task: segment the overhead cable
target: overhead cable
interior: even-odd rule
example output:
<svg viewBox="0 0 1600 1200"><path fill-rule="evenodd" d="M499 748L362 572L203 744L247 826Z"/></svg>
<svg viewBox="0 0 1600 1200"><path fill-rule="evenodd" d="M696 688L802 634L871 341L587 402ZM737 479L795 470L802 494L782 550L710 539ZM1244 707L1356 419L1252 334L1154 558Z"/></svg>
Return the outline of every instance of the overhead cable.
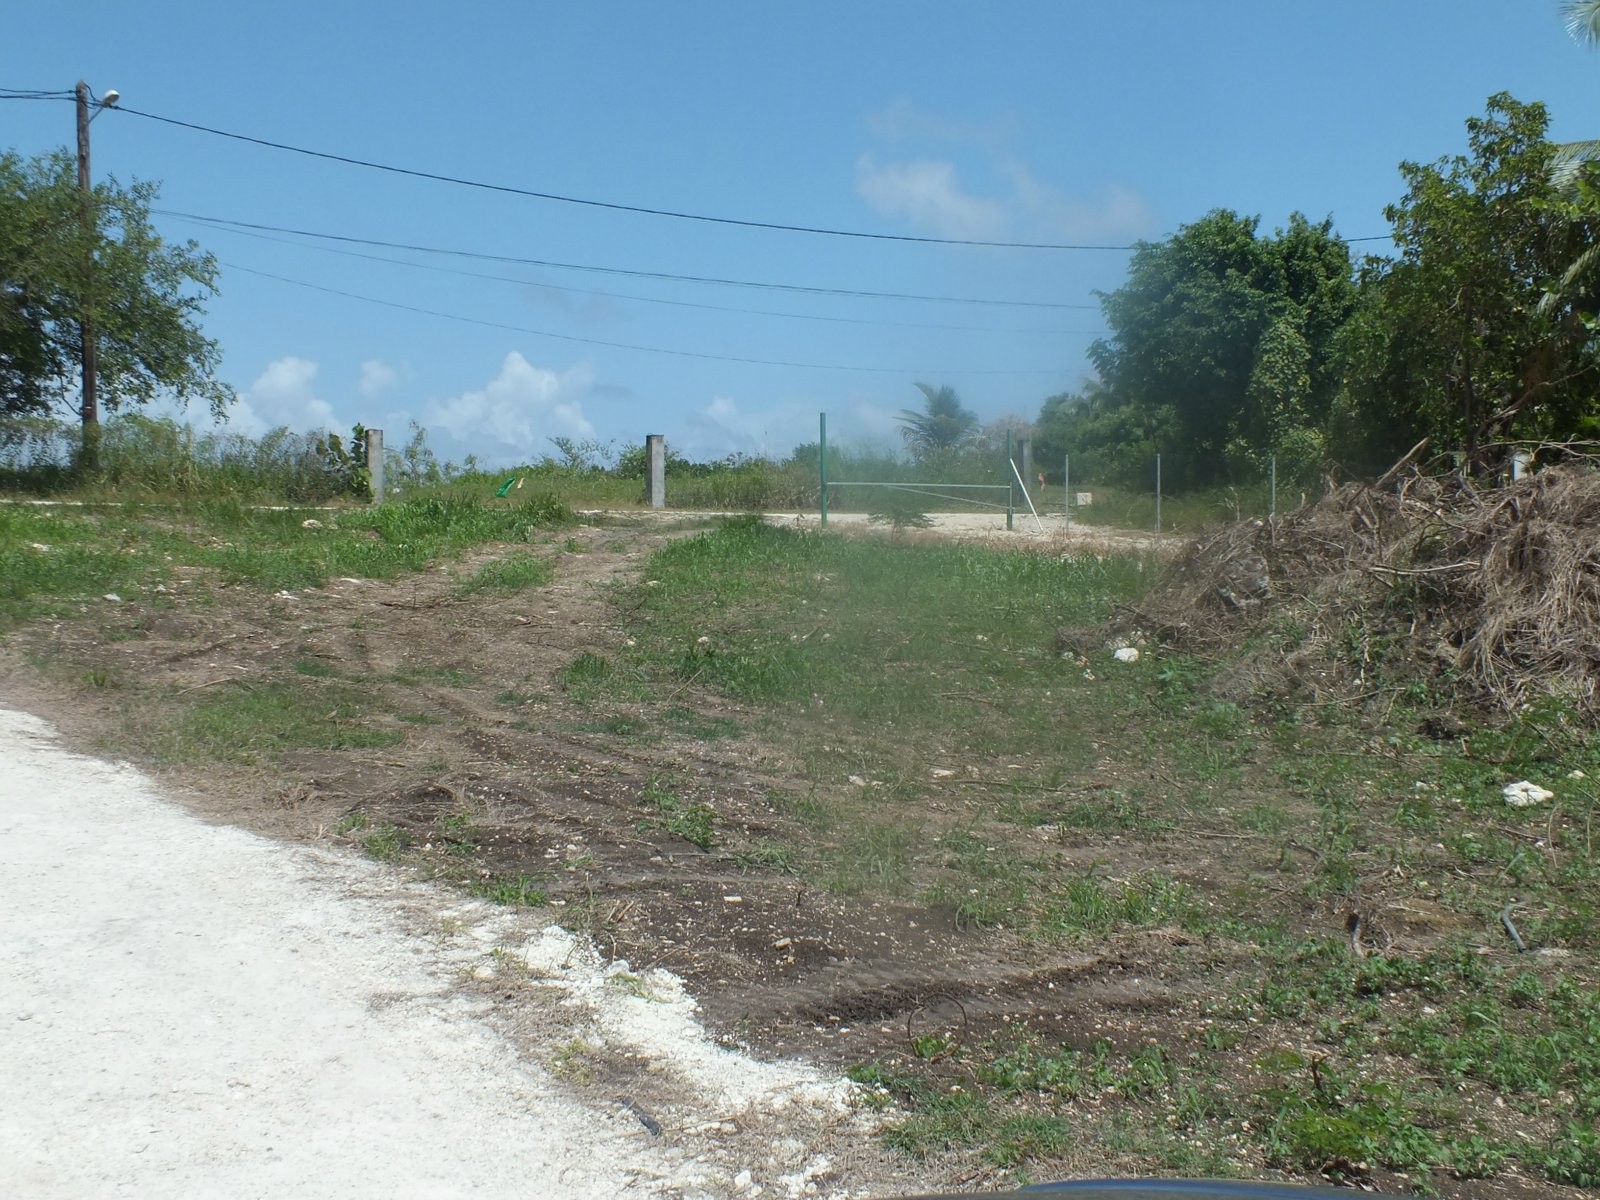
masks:
<svg viewBox="0 0 1600 1200"><path fill-rule="evenodd" d="M1009 307L1098 311L1099 305L872 291L689 275L561 262L335 234L257 223L245 222L162 209L152 209L157 215L181 218L221 227L289 234L338 242L528 266L712 285L738 287L817 295Z"/></svg>
<svg viewBox="0 0 1600 1200"><path fill-rule="evenodd" d="M717 216L571 196L381 163L238 133L120 105L114 111L223 138L328 161L404 176L471 188L579 206L704 223L781 232L903 243L1058 251L1094 251L1125 252L1136 248L1131 245L1054 243L948 238L871 232Z"/></svg>
<svg viewBox="0 0 1600 1200"><path fill-rule="evenodd" d="M571 287L541 280L469 270L367 253L224 226L211 226L223 232L288 246L367 261L476 279L510 283L580 296L619 300L734 314L888 328L926 329L943 331L1052 336L1102 335L1105 330L1035 328L1031 329L1009 329L990 326L968 326L937 323L906 322L745 308L595 289ZM171 217L180 221L189 221L193 218Z"/></svg>
<svg viewBox="0 0 1600 1200"><path fill-rule="evenodd" d="M879 374L1009 375L1062 375L1070 373L1064 368L1043 370L1003 369L997 370L923 367L913 368L860 366L792 361L721 355L582 337L460 315L351 292L219 260L220 264L228 269L328 294L408 312L479 326L516 332L557 340L622 350L739 364Z"/></svg>

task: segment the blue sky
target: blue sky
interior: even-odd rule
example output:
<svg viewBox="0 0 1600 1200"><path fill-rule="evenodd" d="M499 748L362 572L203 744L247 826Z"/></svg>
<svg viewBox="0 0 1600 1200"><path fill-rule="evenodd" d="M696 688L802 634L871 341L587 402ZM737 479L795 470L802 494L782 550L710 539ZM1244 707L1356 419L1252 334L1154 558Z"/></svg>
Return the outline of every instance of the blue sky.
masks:
<svg viewBox="0 0 1600 1200"><path fill-rule="evenodd" d="M1600 57L1566 36L1558 0L1352 0L1333 6L1262 0L975 3L813 0L808 3L278 2L84 1L7 6L0 87L118 89L130 109L331 153L564 196L757 221L948 238L1112 245L1162 237L1217 206L1259 215L1270 230L1297 209L1353 238L1386 233L1382 206L1398 198L1401 159L1429 161L1464 147L1463 121L1499 89L1550 105L1557 139L1600 136ZM549 452L551 435L631 443L654 431L693 457L786 450L815 436L817 412L828 411L832 437L893 442L896 412L919 402L915 381L952 385L983 419L1035 414L1044 398L1083 382L1088 344L1102 328L1093 292L1122 282L1126 252L998 249L872 241L714 225L506 195L325 162L108 111L93 124L95 174L161 180L166 211L585 267L961 300L881 299L719 285L346 246L388 262L161 217L169 237L195 237L226 264L204 326L224 348L223 376L240 392L236 427L382 425L393 440L415 419L442 455L504 464ZM70 104L0 103L0 143L31 155L72 140ZM424 315L393 305L430 309L507 329Z"/></svg>

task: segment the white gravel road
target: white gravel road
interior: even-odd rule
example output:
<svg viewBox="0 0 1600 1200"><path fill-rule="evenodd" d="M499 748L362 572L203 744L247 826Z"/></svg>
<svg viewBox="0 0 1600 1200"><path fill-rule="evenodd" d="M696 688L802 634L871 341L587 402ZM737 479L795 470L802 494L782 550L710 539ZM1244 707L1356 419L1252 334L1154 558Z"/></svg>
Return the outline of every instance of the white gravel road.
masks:
<svg viewBox="0 0 1600 1200"><path fill-rule="evenodd" d="M865 1143L843 1085L794 1064L760 1064L711 1043L693 1019L693 1001L664 973L624 988L604 985L618 970L575 939L339 851L273 842L230 827L209 825L163 799L138 771L65 752L42 720L0 708L0 1191L15 1197L503 1197L836 1195L825 1142ZM652 1078L677 1080L681 1104L654 1110L665 1132L656 1137L619 1104L571 1096L497 1018L496 1005L515 986L522 1029L533 1011L538 1035L637 1059Z"/></svg>

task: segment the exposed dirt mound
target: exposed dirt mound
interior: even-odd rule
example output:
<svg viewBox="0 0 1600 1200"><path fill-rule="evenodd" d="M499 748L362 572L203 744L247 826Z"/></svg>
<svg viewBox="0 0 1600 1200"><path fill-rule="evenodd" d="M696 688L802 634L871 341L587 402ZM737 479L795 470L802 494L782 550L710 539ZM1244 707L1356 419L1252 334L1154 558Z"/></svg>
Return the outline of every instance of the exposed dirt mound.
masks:
<svg viewBox="0 0 1600 1200"><path fill-rule="evenodd" d="M1593 715L1600 711L1600 469L1574 465L1545 470L1503 487L1485 489L1457 475L1444 478L1412 473L1378 486L1345 484L1319 501L1273 520L1236 523L1191 544L1131 618L1179 647L1203 654L1275 630L1251 668L1256 686L1350 698L1383 683L1422 682L1513 709L1543 694L1555 694Z"/></svg>

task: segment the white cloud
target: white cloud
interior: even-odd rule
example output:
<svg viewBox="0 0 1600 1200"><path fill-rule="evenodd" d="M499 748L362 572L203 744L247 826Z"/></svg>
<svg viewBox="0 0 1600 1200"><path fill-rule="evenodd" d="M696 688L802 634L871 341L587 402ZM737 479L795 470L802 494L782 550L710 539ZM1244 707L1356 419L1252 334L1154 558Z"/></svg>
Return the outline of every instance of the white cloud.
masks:
<svg viewBox="0 0 1600 1200"><path fill-rule="evenodd" d="M1086 201L1072 198L1037 179L1027 166L1014 160L1006 163L1004 169L1014 188L1014 207L1023 226L1037 236L1073 240L1135 238L1149 235L1157 226L1156 214L1143 197L1130 188L1116 184L1107 185L1096 199Z"/></svg>
<svg viewBox="0 0 1600 1200"><path fill-rule="evenodd" d="M1013 151L1019 132L1009 116L985 122L934 116L901 97L866 118L866 125L882 143L897 147L883 162L869 152L861 155L856 162L856 191L873 209L921 231L947 238L1008 241L1120 242L1148 236L1159 230L1157 215L1140 194L1118 182L1068 191L1044 181ZM964 184L962 172L979 183Z"/></svg>
<svg viewBox="0 0 1600 1200"><path fill-rule="evenodd" d="M287 356L273 361L239 397L237 403L230 408L227 422L230 428L255 438L273 428L285 425L299 433L316 429L338 429L342 427L331 405L316 395L313 385L319 370L315 362L295 356Z"/></svg>
<svg viewBox="0 0 1600 1200"><path fill-rule="evenodd" d="M914 226L928 229L943 237L986 240L1005 238L1010 218L1005 203L973 195L962 188L954 163L941 160L920 160L879 165L871 154L863 154L857 161L857 191L874 209L887 216L903 218Z"/></svg>
<svg viewBox="0 0 1600 1200"><path fill-rule="evenodd" d="M361 396L370 399L378 396L392 388L399 380L401 376L398 369L379 359L369 359L361 363L358 390Z"/></svg>
<svg viewBox="0 0 1600 1200"><path fill-rule="evenodd" d="M471 445L481 457L493 459L509 454L533 457L546 451L548 436L568 436L581 439L594 437L594 429L582 410L582 402L594 388L592 367L583 363L559 373L530 364L518 351L508 353L498 374L481 390L469 391L429 404L424 424L438 427L462 443Z"/></svg>
<svg viewBox="0 0 1600 1200"><path fill-rule="evenodd" d="M667 437L673 448L696 459L716 459L731 453L761 454L783 459L796 446L819 440L818 408L815 399L782 401L748 411L731 397L717 396L684 418L680 431ZM868 396L856 395L836 407L828 423L830 445L896 449L901 443L895 411L878 406Z"/></svg>
<svg viewBox="0 0 1600 1200"><path fill-rule="evenodd" d="M1016 131L1016 120L1010 116L1003 116L990 121L966 121L941 117L920 109L904 96L899 96L880 111L868 115L866 122L869 128L886 141L916 140L997 147L1011 139Z"/></svg>

